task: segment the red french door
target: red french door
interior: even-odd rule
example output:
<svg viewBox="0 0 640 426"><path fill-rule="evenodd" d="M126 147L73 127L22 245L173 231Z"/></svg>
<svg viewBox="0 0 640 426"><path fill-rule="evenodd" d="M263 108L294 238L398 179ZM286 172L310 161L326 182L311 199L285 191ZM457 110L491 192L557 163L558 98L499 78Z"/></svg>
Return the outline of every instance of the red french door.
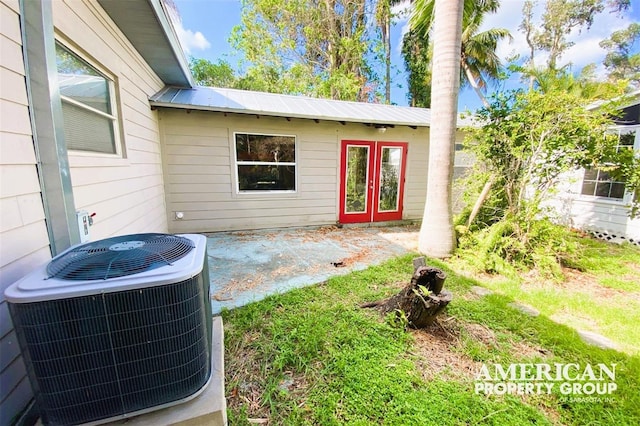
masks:
<svg viewBox="0 0 640 426"><path fill-rule="evenodd" d="M344 223L353 223L398 220L402 219L403 198L407 149L407 143L343 140L341 148L341 160L340 207L339 222Z"/></svg>

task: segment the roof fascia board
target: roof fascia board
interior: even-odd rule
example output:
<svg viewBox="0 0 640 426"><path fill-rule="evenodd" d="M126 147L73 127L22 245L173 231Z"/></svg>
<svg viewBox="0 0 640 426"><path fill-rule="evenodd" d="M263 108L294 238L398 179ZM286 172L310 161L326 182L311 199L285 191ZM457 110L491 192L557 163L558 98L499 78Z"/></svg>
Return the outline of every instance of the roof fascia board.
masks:
<svg viewBox="0 0 640 426"><path fill-rule="evenodd" d="M169 18L166 10L161 0L147 0L153 9L157 19L171 47L171 49L187 81L190 88L195 87L195 83L188 63L174 27Z"/></svg>
<svg viewBox="0 0 640 426"><path fill-rule="evenodd" d="M186 88L193 88L195 83L186 58L168 13L161 0L96 0L141 55L145 61L165 84ZM145 24L151 31L151 35L155 41L152 46L149 40L149 34L144 32Z"/></svg>

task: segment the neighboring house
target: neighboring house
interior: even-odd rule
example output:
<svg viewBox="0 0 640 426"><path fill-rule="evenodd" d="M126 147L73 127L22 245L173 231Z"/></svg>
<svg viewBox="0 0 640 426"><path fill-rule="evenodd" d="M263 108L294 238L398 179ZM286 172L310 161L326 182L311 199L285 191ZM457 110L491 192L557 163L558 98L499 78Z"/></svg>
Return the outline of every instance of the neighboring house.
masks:
<svg viewBox="0 0 640 426"><path fill-rule="evenodd" d="M81 239L77 210L96 214L89 238L95 240L116 235L149 232L204 232L224 230L422 219L427 177L429 110L209 88L194 88L186 60L160 0L0 0L0 418L0 425L9 424L33 398L3 294L5 288Z"/></svg>
<svg viewBox="0 0 640 426"><path fill-rule="evenodd" d="M615 181L607 172L595 169L579 170L569 174L564 178L557 195L551 204L558 214L559 221L570 226L591 232L597 236L608 240L625 241L640 245L640 218L634 219L629 218L629 205L632 200L632 194L625 190L624 182ZM619 135L619 149L632 149L640 153L640 91L631 95L632 101L622 108L620 116L615 119L615 125L610 131Z"/></svg>

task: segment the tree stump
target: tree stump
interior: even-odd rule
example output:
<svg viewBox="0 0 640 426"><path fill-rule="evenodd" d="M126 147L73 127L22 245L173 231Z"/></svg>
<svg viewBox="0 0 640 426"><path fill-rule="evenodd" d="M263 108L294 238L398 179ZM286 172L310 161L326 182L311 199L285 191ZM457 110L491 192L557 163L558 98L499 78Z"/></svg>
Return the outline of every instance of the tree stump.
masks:
<svg viewBox="0 0 640 426"><path fill-rule="evenodd" d="M447 275L439 268L426 266L423 258L414 259L414 273L409 284L399 293L385 300L363 304L361 307L375 307L384 314L402 311L406 318L409 326L413 328L423 328L433 323L436 317L449 303L453 297L451 292L442 289Z"/></svg>

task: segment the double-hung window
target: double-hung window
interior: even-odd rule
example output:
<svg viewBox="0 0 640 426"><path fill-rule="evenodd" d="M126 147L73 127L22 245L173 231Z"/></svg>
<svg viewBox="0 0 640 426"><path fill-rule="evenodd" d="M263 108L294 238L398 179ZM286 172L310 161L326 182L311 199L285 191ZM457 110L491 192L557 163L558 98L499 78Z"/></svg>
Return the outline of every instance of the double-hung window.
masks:
<svg viewBox="0 0 640 426"><path fill-rule="evenodd" d="M235 133L235 151L237 178L237 189L239 193L250 192L266 192L270 191L287 192L296 192L296 136Z"/></svg>
<svg viewBox="0 0 640 426"><path fill-rule="evenodd" d="M614 179L608 172L595 168L589 168L585 170L581 193L584 195L603 197L612 199L623 200L625 193L625 182ZM633 149L635 140L635 132L619 134L618 150L623 149Z"/></svg>
<svg viewBox="0 0 640 426"><path fill-rule="evenodd" d="M77 55L56 42L56 52L57 72L59 88L62 104L62 111L64 122L64 131L67 148L73 150L112 154L118 153L118 125L115 110L113 81Z"/></svg>

